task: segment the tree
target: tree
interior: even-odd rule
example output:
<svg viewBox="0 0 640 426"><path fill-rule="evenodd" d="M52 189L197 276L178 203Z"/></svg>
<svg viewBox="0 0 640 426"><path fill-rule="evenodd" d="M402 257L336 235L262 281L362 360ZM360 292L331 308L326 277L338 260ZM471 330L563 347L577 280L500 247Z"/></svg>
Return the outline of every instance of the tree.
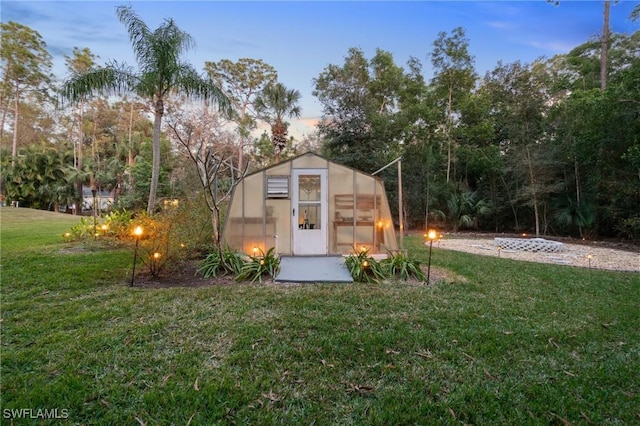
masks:
<svg viewBox="0 0 640 426"><path fill-rule="evenodd" d="M554 171L556 164L554 157L557 153L546 137L546 118L549 107L549 96L544 65L540 62L529 65L517 62L505 65L501 63L484 78L481 88L489 98L492 109L492 117L494 129L493 142L500 147L508 166L503 172L505 188L513 194L508 197L513 200L519 199L525 205L533 208L536 235L540 234L545 212L543 208L549 194L558 189L554 185L557 180Z"/></svg>
<svg viewBox="0 0 640 426"><path fill-rule="evenodd" d="M237 182L236 175L243 176L246 170L237 171L233 161L233 151L228 148L232 147L227 141L234 136L225 131L219 117L205 106L201 111L187 111L176 109L170 111L168 125L172 131L172 138L177 141L182 150L196 167L206 203L210 212L215 244L221 259L223 249L221 237L222 233L222 220L221 216L223 203L230 197Z"/></svg>
<svg viewBox="0 0 640 426"><path fill-rule="evenodd" d="M72 56L65 56L65 62L68 70L74 79L86 73L95 66L97 56L91 53L90 49L86 47L81 50L77 47L73 48ZM79 173L83 168L84 123L84 102L82 99L78 102L77 111L78 130L77 137L77 141L74 145L74 149L75 167ZM82 192L83 182L80 180L77 184L75 204L77 208L75 209L74 213L79 215L83 213L81 207L83 200L83 196Z"/></svg>
<svg viewBox="0 0 640 426"><path fill-rule="evenodd" d="M5 23L0 23L1 40L0 57L3 63L2 100L0 104L3 110L2 118L0 124L0 129L4 128L6 106L9 101L9 97L13 97L12 165L15 165L15 160L17 153L18 138L19 106L23 95L28 92L37 97L43 98L44 85L50 81L51 56L46 49L46 44L39 33L28 27L12 21Z"/></svg>
<svg viewBox="0 0 640 426"><path fill-rule="evenodd" d="M609 72L608 65L609 56L608 53L610 45L610 38L611 34L610 29L610 18L611 0L604 0L603 5L604 6L603 13L603 29L600 41L601 46L600 53L600 87L601 91L606 90ZM636 20L640 11L636 5L630 16L630 20ZM547 0L548 3L552 3L556 6L560 5L560 0Z"/></svg>
<svg viewBox="0 0 640 426"><path fill-rule="evenodd" d="M399 154L400 139L403 135L402 129L398 126L404 122L396 120L400 107L400 93L405 83L404 70L396 65L390 53L379 49L371 60L367 59L361 49L351 47L342 65L329 64L314 81L315 88L313 92L323 106L323 117L318 127L320 135L324 141L322 150L325 155L338 160L342 163L366 171L372 172L383 166Z"/></svg>
<svg viewBox="0 0 640 426"><path fill-rule="evenodd" d="M608 57L610 33L610 28L609 24L610 18L610 10L611 4L610 0L604 0L603 25L602 41L600 67L600 75L601 91L605 91L607 86L608 76Z"/></svg>
<svg viewBox="0 0 640 426"><path fill-rule="evenodd" d="M116 9L119 20L126 26L129 37L139 68L138 74L128 66L113 61L101 68L93 70L65 82L62 91L63 99L78 101L96 92L109 93L133 93L153 103L154 125L152 159L152 171L147 208L149 215L154 212L160 169L160 142L162 118L165 112L165 102L171 94L180 93L189 98L214 101L223 110L228 113L230 109L229 99L213 81L200 76L190 64L181 60L181 55L193 47L193 40L187 33L179 29L172 19L167 19L153 32L129 6L120 6Z"/></svg>
<svg viewBox="0 0 640 426"><path fill-rule="evenodd" d="M20 150L20 155L16 158L15 165L9 168L3 167L2 173L6 181L7 195L10 200L19 201L22 206L45 209L51 209L58 211L61 204L65 205L72 201L73 186L68 183L67 175L71 169L72 157L71 152L48 144L32 144Z"/></svg>
<svg viewBox="0 0 640 426"><path fill-rule="evenodd" d="M251 131L255 128L256 113L252 109L252 105L256 97L260 95L265 87L277 81L277 72L272 66L259 59L241 58L235 63L227 59L217 62L205 62L205 70L212 79L222 87L231 101L237 113L232 119L238 124L238 130L240 137L240 143L238 159L238 170L242 170L244 163L244 150Z"/></svg>
<svg viewBox="0 0 640 426"><path fill-rule="evenodd" d="M350 48L342 66L333 64L328 65L314 81L314 88L313 95L318 98L323 107L323 114L322 119L318 126L319 132L324 141L322 152L331 158L338 159L344 164L373 172L376 166L370 163L372 147L367 118L369 106L368 85L370 81L369 64L361 49Z"/></svg>
<svg viewBox="0 0 640 426"><path fill-rule="evenodd" d="M636 5L632 11L629 16L629 19L634 22L638 22L636 21L640 20L640 5Z"/></svg>
<svg viewBox="0 0 640 426"><path fill-rule="evenodd" d="M298 103L301 97L300 91L293 89L288 89L281 83L275 83L265 87L261 95L256 98L255 103L256 110L263 120L271 125L271 136L274 147L276 163L280 163L281 154L287 143L287 130L288 124L283 120L287 117L301 117L301 108Z"/></svg>
<svg viewBox="0 0 640 426"><path fill-rule="evenodd" d="M431 56L435 74L432 83L435 89L447 101L444 106L445 114L445 126L447 137L447 161L446 182L450 181L452 159L454 115L459 104L464 97L469 95L475 84L476 76L473 63L473 58L468 51L469 42L462 27L456 27L450 37L444 32L440 32L434 44L434 49Z"/></svg>

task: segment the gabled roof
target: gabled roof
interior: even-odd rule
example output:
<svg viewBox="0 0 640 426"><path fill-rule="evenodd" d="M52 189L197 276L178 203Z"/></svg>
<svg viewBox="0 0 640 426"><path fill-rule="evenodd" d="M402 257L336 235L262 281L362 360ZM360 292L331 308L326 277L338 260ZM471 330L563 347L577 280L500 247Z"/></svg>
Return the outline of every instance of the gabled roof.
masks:
<svg viewBox="0 0 640 426"><path fill-rule="evenodd" d="M378 176L372 175L366 172L344 164L338 162L322 155L321 155L314 151L308 151L280 162L255 171L250 173L242 178L246 178L255 174L263 172L272 168L280 166L288 162L292 162L297 159L305 156L310 155L323 159L330 163L349 169L353 171L370 177L377 180L382 181L382 179Z"/></svg>

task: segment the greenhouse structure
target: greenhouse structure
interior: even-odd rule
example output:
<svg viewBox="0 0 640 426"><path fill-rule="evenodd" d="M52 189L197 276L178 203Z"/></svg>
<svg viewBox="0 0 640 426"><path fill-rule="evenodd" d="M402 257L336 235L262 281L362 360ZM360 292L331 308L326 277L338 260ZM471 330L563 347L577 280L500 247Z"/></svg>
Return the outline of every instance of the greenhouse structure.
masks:
<svg viewBox="0 0 640 426"><path fill-rule="evenodd" d="M393 222L382 179L335 162L311 152L306 153L247 175L235 187L230 203L223 233L224 242L231 248L254 256L274 248L277 255L302 256L348 255L361 250L368 250L371 255L384 255L398 249Z"/></svg>

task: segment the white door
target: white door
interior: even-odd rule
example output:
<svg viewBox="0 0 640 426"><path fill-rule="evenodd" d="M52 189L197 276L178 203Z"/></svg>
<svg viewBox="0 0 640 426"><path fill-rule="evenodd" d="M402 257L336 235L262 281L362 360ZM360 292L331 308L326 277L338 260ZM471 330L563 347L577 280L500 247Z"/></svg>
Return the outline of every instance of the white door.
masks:
<svg viewBox="0 0 640 426"><path fill-rule="evenodd" d="M292 200L292 221L293 255L327 255L328 225L327 182L327 169L293 169L292 174L292 185L293 189Z"/></svg>

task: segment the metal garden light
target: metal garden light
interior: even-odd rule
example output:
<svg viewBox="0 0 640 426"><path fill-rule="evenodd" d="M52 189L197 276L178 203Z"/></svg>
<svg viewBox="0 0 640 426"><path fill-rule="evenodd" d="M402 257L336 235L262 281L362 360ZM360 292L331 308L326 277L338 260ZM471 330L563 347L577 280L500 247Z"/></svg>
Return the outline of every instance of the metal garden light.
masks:
<svg viewBox="0 0 640 426"><path fill-rule="evenodd" d="M97 237L97 233L96 226L97 226L96 222L97 218L96 219L97 214L96 205L96 199L97 189L94 187L92 187L91 190L93 198L93 212L94 232L94 241Z"/></svg>
<svg viewBox="0 0 640 426"><path fill-rule="evenodd" d="M132 274L130 286L132 287L134 284L135 274L135 270L138 252L139 239L143 233L143 230L141 226L137 226L134 230L133 234L135 239L135 246L133 264Z"/></svg>
<svg viewBox="0 0 640 426"><path fill-rule="evenodd" d="M437 232L433 229L432 229L427 232L426 236L429 241L429 247L430 245L429 252L428 263L427 284L429 284L430 280L430 272L431 264L432 250L433 242L437 237Z"/></svg>

